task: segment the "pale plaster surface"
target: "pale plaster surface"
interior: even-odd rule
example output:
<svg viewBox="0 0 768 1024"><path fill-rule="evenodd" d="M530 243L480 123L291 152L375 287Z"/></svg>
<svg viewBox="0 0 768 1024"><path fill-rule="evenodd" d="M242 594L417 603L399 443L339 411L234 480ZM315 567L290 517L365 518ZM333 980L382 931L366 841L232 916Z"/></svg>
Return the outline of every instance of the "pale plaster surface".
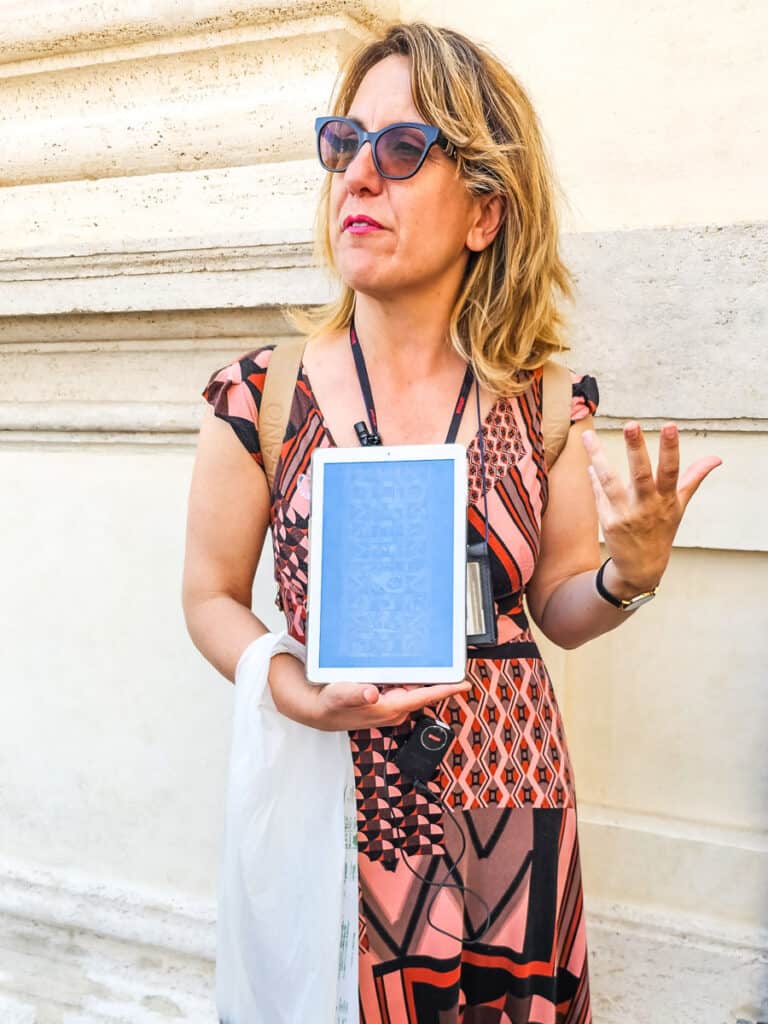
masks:
<svg viewBox="0 0 768 1024"><path fill-rule="evenodd" d="M90 872L97 878L165 888L210 899L214 885L233 693L231 685L202 660L186 635L180 603L185 506L191 467L191 452L160 448L115 452L102 448L68 451L2 450L0 471L16 497L1 513L8 586L0 588L0 620L21 631L8 646L2 675L7 702L0 725L0 778L14 781L0 790L3 854L31 864ZM256 579L260 592L268 594L267 564ZM279 615L267 598L264 616L275 626Z"/></svg>
<svg viewBox="0 0 768 1024"><path fill-rule="evenodd" d="M762 602L744 599L750 593L765 593L768 588L768 556L761 554L675 549L656 601L634 614L633 621L569 654L564 692L581 799L599 805L764 833L768 804L768 763L764 756L768 695L755 679L754 666L768 661L768 635Z"/></svg>
<svg viewBox="0 0 768 1024"><path fill-rule="evenodd" d="M707 0L694 4L681 0L635 4L596 0L580 2L483 0L479 5L457 0L401 0L402 15L448 25L486 43L518 75L531 96L541 120L568 203L565 224L568 230L597 231L676 225L725 224L768 219L768 201L763 172L768 156L768 143L761 113L768 103L764 40L768 34L768 5L757 0Z"/></svg>

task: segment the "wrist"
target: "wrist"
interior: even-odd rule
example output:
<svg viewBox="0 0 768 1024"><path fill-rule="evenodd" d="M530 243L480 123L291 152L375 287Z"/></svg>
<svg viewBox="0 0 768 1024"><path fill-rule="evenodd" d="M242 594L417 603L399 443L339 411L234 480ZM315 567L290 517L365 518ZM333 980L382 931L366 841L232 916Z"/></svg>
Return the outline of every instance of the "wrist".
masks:
<svg viewBox="0 0 768 1024"><path fill-rule="evenodd" d="M603 582L607 590L621 601L627 601L638 594L642 594L655 587L658 581L649 582L637 580L627 580L616 567L611 557L606 564L603 573Z"/></svg>
<svg viewBox="0 0 768 1024"><path fill-rule="evenodd" d="M658 587L663 573L657 572L631 579L623 576L617 569L612 557L609 557L605 565L603 576L603 582L608 591L619 600L629 600L638 595L649 592Z"/></svg>
<svg viewBox="0 0 768 1024"><path fill-rule="evenodd" d="M317 696L320 688L307 683L303 661L291 654L284 651L272 656L268 674L268 682L276 709L283 715L300 724L316 728L319 712Z"/></svg>

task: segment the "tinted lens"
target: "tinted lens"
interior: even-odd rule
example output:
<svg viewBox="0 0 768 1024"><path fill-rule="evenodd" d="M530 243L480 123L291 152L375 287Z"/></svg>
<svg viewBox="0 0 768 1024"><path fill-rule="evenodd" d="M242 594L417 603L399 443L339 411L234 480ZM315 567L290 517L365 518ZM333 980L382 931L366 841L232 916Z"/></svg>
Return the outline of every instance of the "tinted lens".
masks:
<svg viewBox="0 0 768 1024"><path fill-rule="evenodd" d="M411 127L394 127L380 136L377 143L376 154L382 173L390 178L406 177L414 171L425 150L427 143L424 134L420 129Z"/></svg>
<svg viewBox="0 0 768 1024"><path fill-rule="evenodd" d="M326 169L331 171L344 170L351 162L358 150L358 135L353 125L340 120L333 120L326 123L321 130L319 137L319 153L321 162Z"/></svg>

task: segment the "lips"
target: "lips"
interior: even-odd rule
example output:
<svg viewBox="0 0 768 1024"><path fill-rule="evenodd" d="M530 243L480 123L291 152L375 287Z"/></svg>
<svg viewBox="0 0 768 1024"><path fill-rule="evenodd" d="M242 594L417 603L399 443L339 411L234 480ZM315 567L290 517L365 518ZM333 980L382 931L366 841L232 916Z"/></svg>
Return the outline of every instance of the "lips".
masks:
<svg viewBox="0 0 768 1024"><path fill-rule="evenodd" d="M365 215L349 215L343 220L342 230L345 231L351 228L354 231L360 231L376 229L381 229L384 227L372 218Z"/></svg>

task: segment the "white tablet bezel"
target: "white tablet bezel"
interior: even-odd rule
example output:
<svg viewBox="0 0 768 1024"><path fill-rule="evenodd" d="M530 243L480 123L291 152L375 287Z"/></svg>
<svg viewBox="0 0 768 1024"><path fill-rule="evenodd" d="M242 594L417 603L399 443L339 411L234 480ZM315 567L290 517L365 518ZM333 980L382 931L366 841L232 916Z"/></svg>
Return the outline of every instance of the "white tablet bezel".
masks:
<svg viewBox="0 0 768 1024"><path fill-rule="evenodd" d="M373 446L354 448L316 448L311 457L311 502L309 536L308 608L306 676L312 683L350 682L385 684L411 683L428 684L459 682L465 678L466 662L466 526L468 481L466 448L458 444L437 444L431 445ZM454 530L453 569L453 628L452 661L449 666L425 666L409 668L380 666L368 668L324 667L319 666L319 646L322 609L321 601L324 471L327 464L367 461L414 461L439 460L453 463L454 498L453 503Z"/></svg>

